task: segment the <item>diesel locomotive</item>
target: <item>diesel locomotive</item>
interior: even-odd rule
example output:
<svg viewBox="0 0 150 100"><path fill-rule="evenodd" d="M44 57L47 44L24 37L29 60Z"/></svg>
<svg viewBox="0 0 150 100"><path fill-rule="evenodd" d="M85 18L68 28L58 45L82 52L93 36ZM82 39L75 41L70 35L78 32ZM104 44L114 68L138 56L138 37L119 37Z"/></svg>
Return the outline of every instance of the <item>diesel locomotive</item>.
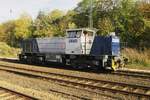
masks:
<svg viewBox="0 0 150 100"><path fill-rule="evenodd" d="M118 37L113 34L114 35L102 36L97 36L96 34L96 30L92 29L85 28L81 28L79 29L70 29L66 30L66 35L65 37L61 37L41 38L35 38L27 39L22 41L21 46L22 50L19 56L20 61L26 62L29 63L43 63L49 61L57 62L78 67L78 66L87 67L95 67L105 69L110 69L115 70L121 66L122 60L121 62L120 49L120 41L119 37Z"/></svg>

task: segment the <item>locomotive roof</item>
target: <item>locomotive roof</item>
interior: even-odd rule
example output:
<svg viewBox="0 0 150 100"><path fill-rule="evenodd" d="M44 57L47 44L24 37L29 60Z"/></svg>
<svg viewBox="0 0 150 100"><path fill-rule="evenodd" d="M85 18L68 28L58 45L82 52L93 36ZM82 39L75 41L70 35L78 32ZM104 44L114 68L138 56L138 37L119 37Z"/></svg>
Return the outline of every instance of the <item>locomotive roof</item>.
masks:
<svg viewBox="0 0 150 100"><path fill-rule="evenodd" d="M96 33L96 30L95 29L83 28L79 28L75 29L69 29L65 30L68 31L79 30L84 30L91 31L95 31Z"/></svg>

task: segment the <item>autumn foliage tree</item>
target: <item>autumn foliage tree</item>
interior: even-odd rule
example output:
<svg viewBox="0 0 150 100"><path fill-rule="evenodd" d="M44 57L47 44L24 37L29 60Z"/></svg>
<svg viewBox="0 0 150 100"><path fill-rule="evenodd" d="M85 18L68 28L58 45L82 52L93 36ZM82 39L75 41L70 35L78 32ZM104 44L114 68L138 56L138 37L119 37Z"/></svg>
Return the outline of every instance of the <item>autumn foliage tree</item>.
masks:
<svg viewBox="0 0 150 100"><path fill-rule="evenodd" d="M121 42L127 42L129 46L134 47L145 47L149 48L150 46L149 44L150 40L150 3L140 0L92 0L93 2L92 8L93 8L92 16L94 25L93 23L94 28L98 29L97 35L107 35L111 32L116 32L119 37L121 38ZM18 19L5 22L0 25L0 41L4 41L13 46L18 46L19 43L24 39L29 38L44 37L61 36L65 36L65 30L69 28L82 28L89 27L90 4L90 0L82 0L82 1L78 3L77 7L72 10L71 10L66 13L60 10L54 10L50 12L48 12L40 11L37 17L38 18L32 19L29 15L25 14L21 15Z"/></svg>

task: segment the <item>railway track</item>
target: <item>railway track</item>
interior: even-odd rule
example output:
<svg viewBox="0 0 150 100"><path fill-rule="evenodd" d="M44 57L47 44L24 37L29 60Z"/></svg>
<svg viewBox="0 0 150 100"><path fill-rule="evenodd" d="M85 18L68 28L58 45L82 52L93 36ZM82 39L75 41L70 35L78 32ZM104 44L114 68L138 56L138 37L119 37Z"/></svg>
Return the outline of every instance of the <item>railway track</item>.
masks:
<svg viewBox="0 0 150 100"><path fill-rule="evenodd" d="M139 78L150 79L150 73L142 72L133 71L125 70L119 70L115 72L113 72L110 74L119 75L126 76Z"/></svg>
<svg viewBox="0 0 150 100"><path fill-rule="evenodd" d="M39 75L42 73L42 74L44 73L48 74L45 72L30 70L26 69L24 70L23 69L19 70L21 68L16 68L14 71L14 68L6 68L6 65L4 69L4 65L2 69L1 67L3 66L0 66L0 71L5 71L10 72L21 75L29 77L37 78L45 81L45 80L50 82L54 82L62 86L68 87L70 88L74 88L78 90L83 92L83 95L81 92L81 95L72 94L63 92L62 93L60 89L60 91L50 90L51 91L57 93L61 95L63 95L67 96L71 98L75 98L74 100L78 99L85 100L89 100L93 98L93 96L85 95L87 93L92 95L96 95L94 94L98 95L94 98L97 98L103 96L110 98L112 98L111 100L115 99L114 100L118 99L118 97L114 96L107 95L102 93L99 93L99 92L88 89L83 88L83 85L81 84L79 84L75 82L70 82L66 80L58 78L57 76L57 78L51 77L52 73L51 73L49 78L49 75ZM39 73L40 73L40 74L36 74ZM55 75L54 73L53 75ZM26 73L25 71L26 70Z"/></svg>
<svg viewBox="0 0 150 100"><path fill-rule="evenodd" d="M142 71L143 72L139 71L135 71L131 70L133 71L126 69L120 69L114 72L108 73L111 74L116 75L127 76L139 78L150 79L150 72L146 72ZM17 59L13 60L15 59L1 59L2 61L6 61L16 63L20 63Z"/></svg>
<svg viewBox="0 0 150 100"><path fill-rule="evenodd" d="M19 93L5 88L0 87L0 100L38 100L36 98L28 96L24 94Z"/></svg>
<svg viewBox="0 0 150 100"><path fill-rule="evenodd" d="M13 67L8 66L4 65L0 65L0 70L3 70L19 74L24 75L31 77L34 77L42 79L49 81L51 81L63 86L76 88L77 89L91 93L97 94L100 95L105 95L106 93L104 92L108 92L113 95L108 95L106 96L111 96L109 97L120 99L122 95L125 96L130 97L128 98L133 97L138 98L136 99L143 98L150 99L150 87L146 86L131 84L128 83L114 82L106 80L99 80L82 77L72 76L68 75L60 74L53 73L40 71L28 69ZM121 96L119 97L115 94L121 94ZM114 94L116 95L114 97L113 93ZM85 97L84 95L83 97Z"/></svg>

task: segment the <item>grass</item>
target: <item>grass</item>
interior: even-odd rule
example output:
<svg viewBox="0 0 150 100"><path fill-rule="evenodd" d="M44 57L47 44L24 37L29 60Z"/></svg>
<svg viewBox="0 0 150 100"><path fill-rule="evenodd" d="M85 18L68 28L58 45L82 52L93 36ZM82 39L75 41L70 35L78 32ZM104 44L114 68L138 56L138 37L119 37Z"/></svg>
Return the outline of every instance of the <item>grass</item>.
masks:
<svg viewBox="0 0 150 100"><path fill-rule="evenodd" d="M18 49L11 47L5 43L4 42L0 42L0 56L3 57L17 57L17 55L20 51L20 49Z"/></svg>
<svg viewBox="0 0 150 100"><path fill-rule="evenodd" d="M127 67L135 68L144 69L150 69L150 49L145 49L144 51L140 51L135 49L129 48L127 48L123 50L122 51L123 56L127 57L129 61Z"/></svg>

